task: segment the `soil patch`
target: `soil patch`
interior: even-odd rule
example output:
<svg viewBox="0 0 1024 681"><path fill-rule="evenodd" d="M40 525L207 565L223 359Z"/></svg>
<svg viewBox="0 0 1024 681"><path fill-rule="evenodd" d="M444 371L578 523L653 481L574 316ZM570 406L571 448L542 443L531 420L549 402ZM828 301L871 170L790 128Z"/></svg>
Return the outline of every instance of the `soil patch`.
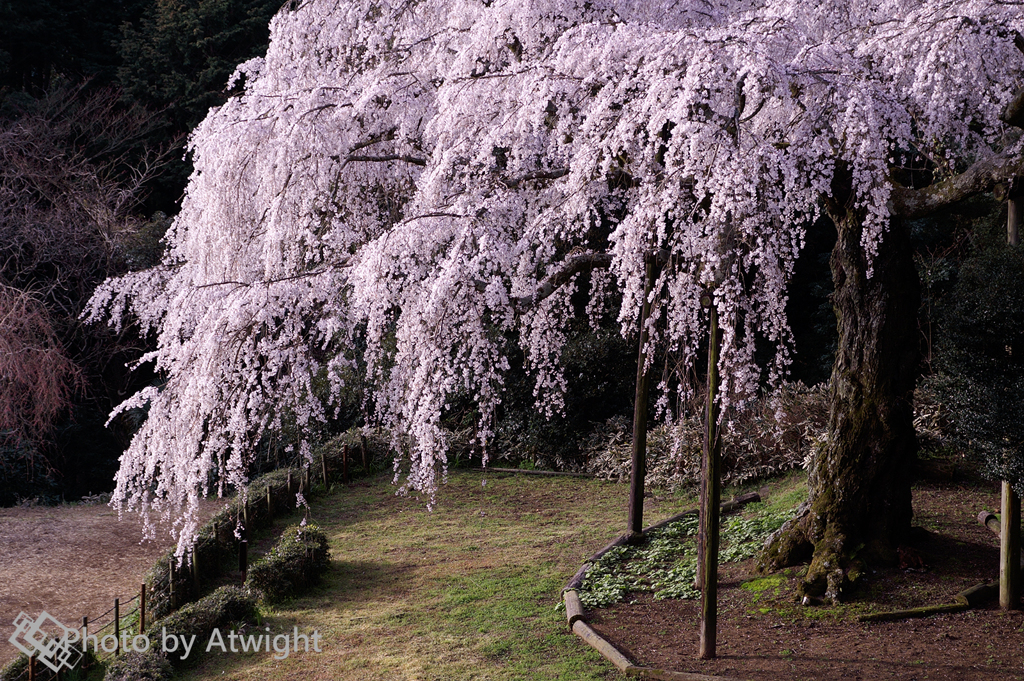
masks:
<svg viewBox="0 0 1024 681"><path fill-rule="evenodd" d="M656 668L750 679L961 679L1024 680L1024 612L1003 613L995 603L981 609L896 622L858 623L859 614L951 602L958 591L998 577L998 537L976 521L979 510L998 510L999 492L993 485L919 484L914 491L915 525L919 528L907 549L904 567L872 572L849 603L839 607L802 607L792 598L801 570L795 569L771 576L757 575L752 561L727 566L722 572L719 599L718 660L697 661L699 607L698 601L654 600L649 594L638 594L632 602L587 612L589 623L637 664Z"/></svg>
<svg viewBox="0 0 1024 681"><path fill-rule="evenodd" d="M13 622L21 611L36 617L44 610L68 626L80 625L83 616L95 619L112 608L115 597L125 601L137 595L145 574L162 554L175 544L167 526L158 524L156 538L143 543L143 529L136 515L127 515L119 523L116 511L104 504L48 507L26 507L0 508L0 666L16 656L18 651L6 641L14 631ZM222 506L224 501L206 500L200 512L205 519Z"/></svg>

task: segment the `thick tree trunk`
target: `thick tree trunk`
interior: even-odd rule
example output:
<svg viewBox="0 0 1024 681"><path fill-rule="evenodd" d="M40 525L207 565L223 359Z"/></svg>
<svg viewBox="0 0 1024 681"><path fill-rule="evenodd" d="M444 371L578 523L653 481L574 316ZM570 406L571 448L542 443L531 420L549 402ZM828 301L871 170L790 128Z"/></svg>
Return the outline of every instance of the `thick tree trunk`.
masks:
<svg viewBox="0 0 1024 681"><path fill-rule="evenodd" d="M841 600L843 590L861 574L865 564L894 562L897 547L905 538L912 519L910 481L917 446L913 422L913 398L919 359L916 320L919 302L919 288L906 226L894 219L881 242L870 279L861 240L862 218L849 210L836 219L838 238L831 260L835 289L833 303L838 322L839 344L830 384L830 410L827 440L816 453L809 477L809 498L798 515L771 538L761 557L761 569L773 570L812 558L800 595L835 602Z"/></svg>

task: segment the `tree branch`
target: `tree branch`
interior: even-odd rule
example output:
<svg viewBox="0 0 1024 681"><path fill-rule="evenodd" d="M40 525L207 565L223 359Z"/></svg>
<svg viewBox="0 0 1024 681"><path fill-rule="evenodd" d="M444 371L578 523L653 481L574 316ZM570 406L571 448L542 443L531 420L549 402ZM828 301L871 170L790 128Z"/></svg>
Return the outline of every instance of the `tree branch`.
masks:
<svg viewBox="0 0 1024 681"><path fill-rule="evenodd" d="M351 155L346 158L346 162L380 162L401 161L420 166L426 166L426 159L406 155L390 154L392 155L372 156Z"/></svg>
<svg viewBox="0 0 1024 681"><path fill-rule="evenodd" d="M1000 119L1009 125L1020 128L1024 128L1024 88L1021 88L1000 114Z"/></svg>
<svg viewBox="0 0 1024 681"><path fill-rule="evenodd" d="M947 206L972 196L993 190L996 184L1024 174L1024 157L1009 157L1003 154L999 154L977 161L962 173L920 189L915 189L899 186L893 187L888 204L890 215L903 218L916 218L925 216Z"/></svg>
<svg viewBox="0 0 1024 681"><path fill-rule="evenodd" d="M596 269L611 267L612 255L608 253L585 253L572 256L563 262L559 269L542 280L532 295L514 297L510 300L514 308L521 310L536 305L554 293L559 288L569 282L573 276ZM670 253L668 249L654 249L647 254L648 258L653 258L659 267L664 266L669 261ZM477 291L481 293L485 292L488 282L478 279L473 282Z"/></svg>
<svg viewBox="0 0 1024 681"><path fill-rule="evenodd" d="M550 180L562 178L569 173L569 168L561 168L548 171L535 171L524 175L518 178L512 179L504 183L507 188L512 189L516 188L521 184L528 181L546 179Z"/></svg>
<svg viewBox="0 0 1024 681"><path fill-rule="evenodd" d="M541 281L533 294L516 298L512 301L515 307L522 308L536 305L551 295L575 275L598 268L606 268L610 266L612 261L612 256L607 253L586 253L569 257L558 270Z"/></svg>

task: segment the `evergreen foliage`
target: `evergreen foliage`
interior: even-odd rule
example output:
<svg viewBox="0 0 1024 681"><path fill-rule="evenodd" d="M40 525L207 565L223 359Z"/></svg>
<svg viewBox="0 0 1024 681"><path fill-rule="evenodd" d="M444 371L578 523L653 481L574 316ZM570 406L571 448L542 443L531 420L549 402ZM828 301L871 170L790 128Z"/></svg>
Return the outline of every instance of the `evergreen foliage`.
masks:
<svg viewBox="0 0 1024 681"><path fill-rule="evenodd" d="M144 9L147 0L4 0L0 5L0 98L11 92L22 92L34 96L47 95L60 80L76 84L90 79L98 86L108 86L114 81L119 60L116 46L122 22L136 20Z"/></svg>
<svg viewBox="0 0 1024 681"><path fill-rule="evenodd" d="M950 292L939 301L938 320L941 329L935 360L936 373L928 378L927 384L935 391L949 420L949 442L976 459L986 477L1010 480L1019 494L1024 494L1024 249L1007 245L1004 224L993 220L981 221L971 238L969 253L959 266Z"/></svg>
<svg viewBox="0 0 1024 681"><path fill-rule="evenodd" d="M174 141L178 143L205 117L210 109L224 103L228 96L227 80L238 64L265 52L268 40L268 22L282 4L281 0L148 0L146 10L136 19L123 22L117 48L120 64L117 69L117 80L127 99L160 112L168 127L153 141L165 144ZM148 202L149 206L171 212L175 209L192 168L187 160L179 158L153 183L154 195Z"/></svg>

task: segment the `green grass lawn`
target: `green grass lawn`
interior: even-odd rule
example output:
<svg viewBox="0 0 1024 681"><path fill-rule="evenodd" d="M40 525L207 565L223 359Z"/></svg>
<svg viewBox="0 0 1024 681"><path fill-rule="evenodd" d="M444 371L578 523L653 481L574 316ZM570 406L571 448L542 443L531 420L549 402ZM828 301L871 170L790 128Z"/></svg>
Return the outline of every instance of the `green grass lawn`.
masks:
<svg viewBox="0 0 1024 681"><path fill-rule="evenodd" d="M276 632L320 632L323 652L295 653L276 661L273 653L225 654L215 648L183 679L314 679L354 681L365 679L615 679L615 669L568 631L563 613L557 610L561 589L583 561L625 529L628 486L580 479L455 472L439 491L433 512L426 509L426 497L397 497L389 479L384 477L322 497L313 504L311 518L324 528L331 540L332 568L321 585L306 596L269 609L261 626ZM688 498L647 499L646 518L650 523L681 510Z"/></svg>

